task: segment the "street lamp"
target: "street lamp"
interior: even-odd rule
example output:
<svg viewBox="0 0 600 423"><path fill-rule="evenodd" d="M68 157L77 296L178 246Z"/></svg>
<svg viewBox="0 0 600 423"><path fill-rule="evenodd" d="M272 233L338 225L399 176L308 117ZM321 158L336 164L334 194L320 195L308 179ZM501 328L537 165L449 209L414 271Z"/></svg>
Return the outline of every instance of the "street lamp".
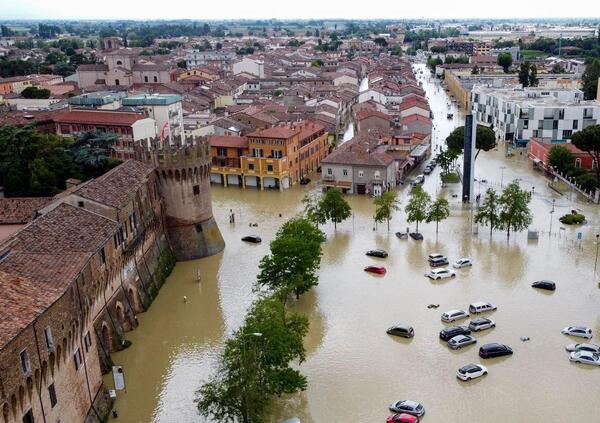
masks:
<svg viewBox="0 0 600 423"><path fill-rule="evenodd" d="M595 261L594 272L596 272L598 260L599 242L600 234L596 234L596 252Z"/></svg>
<svg viewBox="0 0 600 423"><path fill-rule="evenodd" d="M506 166L502 166L500 167L501 171L501 187L503 187L503 173L505 168L506 170Z"/></svg>
<svg viewBox="0 0 600 423"><path fill-rule="evenodd" d="M552 202L552 210L550 212L551 216L550 217L550 223L549 236L551 236L552 226L552 222L553 214L555 211L555 199L553 199Z"/></svg>

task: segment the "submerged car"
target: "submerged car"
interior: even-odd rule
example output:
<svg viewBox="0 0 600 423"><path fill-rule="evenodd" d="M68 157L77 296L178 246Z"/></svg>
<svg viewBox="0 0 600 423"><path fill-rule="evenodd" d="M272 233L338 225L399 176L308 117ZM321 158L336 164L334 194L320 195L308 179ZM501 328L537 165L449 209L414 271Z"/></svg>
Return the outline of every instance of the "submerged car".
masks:
<svg viewBox="0 0 600 423"><path fill-rule="evenodd" d="M570 354L570 361L578 363L600 366L600 354L587 351L575 351Z"/></svg>
<svg viewBox="0 0 600 423"><path fill-rule="evenodd" d="M447 344L449 348L454 349L461 349L461 348L469 345L474 344L477 342L476 338L470 335L457 335L449 340Z"/></svg>
<svg viewBox="0 0 600 423"><path fill-rule="evenodd" d="M455 268L458 269L472 266L472 262L471 259L467 258L462 258L458 260L453 264L454 269Z"/></svg>
<svg viewBox="0 0 600 423"><path fill-rule="evenodd" d="M386 258L388 255L388 253L384 250L378 249L374 249L376 250L371 250L367 251L366 255L369 256L382 258Z"/></svg>
<svg viewBox="0 0 600 423"><path fill-rule="evenodd" d="M489 311L493 311L497 309L497 306L491 303L487 302L476 302L469 305L469 312L473 314L486 312Z"/></svg>
<svg viewBox="0 0 600 423"><path fill-rule="evenodd" d="M439 256L441 257L429 258L428 261L430 266L433 267L438 267L445 266L449 264L448 259L444 256Z"/></svg>
<svg viewBox="0 0 600 423"><path fill-rule="evenodd" d="M412 239L417 240L423 240L423 235L417 232L411 232L409 235Z"/></svg>
<svg viewBox="0 0 600 423"><path fill-rule="evenodd" d="M371 266L366 266L364 269L364 271L371 273L379 274L382 275L386 274L386 270L385 267L381 266L377 266L369 265Z"/></svg>
<svg viewBox="0 0 600 423"><path fill-rule="evenodd" d="M302 185L306 185L310 183L311 181L311 179L306 177L304 177L300 179L300 184Z"/></svg>
<svg viewBox="0 0 600 423"><path fill-rule="evenodd" d="M563 334L590 339L591 339L593 335L592 332L591 328L580 326L570 326L565 328L561 331Z"/></svg>
<svg viewBox="0 0 600 423"><path fill-rule="evenodd" d="M414 330L411 326L401 325L397 325L391 327L387 329L386 333L389 335L398 336L406 338L413 338L414 336Z"/></svg>
<svg viewBox="0 0 600 423"><path fill-rule="evenodd" d="M422 404L415 401L409 400L400 400L395 402L389 406L389 410L396 413L405 413L420 417L422 417L425 413L425 409Z"/></svg>
<svg viewBox="0 0 600 423"><path fill-rule="evenodd" d="M469 317L469 313L463 310L451 310L446 312L441 315L441 320L445 322L453 322L457 320L460 320Z"/></svg>
<svg viewBox="0 0 600 423"><path fill-rule="evenodd" d="M419 423L419 420L420 421L418 417L410 414L404 413L397 413L399 414L390 415L386 421L388 423Z"/></svg>
<svg viewBox="0 0 600 423"><path fill-rule="evenodd" d="M473 319L469 324L469 328L473 331L477 331L484 330L486 329L495 327L495 323L493 320L481 317L480 317Z"/></svg>
<svg viewBox="0 0 600 423"><path fill-rule="evenodd" d="M462 380L469 380L477 378L483 376L487 374L487 369L484 365L476 364L471 363L460 368L457 372L457 377Z"/></svg>
<svg viewBox="0 0 600 423"><path fill-rule="evenodd" d="M552 291L554 291L556 288L555 282L547 280L542 280L534 282L531 286L533 286L531 287Z"/></svg>
<svg viewBox="0 0 600 423"><path fill-rule="evenodd" d="M445 278L451 278L456 276L454 271L450 270L446 268L443 268L439 269L434 269L429 272L430 273L425 274L425 276L433 280L437 280Z"/></svg>
<svg viewBox="0 0 600 423"><path fill-rule="evenodd" d="M443 329L441 332L440 330L439 336L441 340L447 341L456 336L461 335L468 335L472 332L471 331L468 327L464 326L454 326Z"/></svg>
<svg viewBox="0 0 600 423"><path fill-rule="evenodd" d="M242 238L242 241L253 243L261 243L262 241L261 237L260 237L256 235L249 235L251 236L246 236Z"/></svg>
<svg viewBox="0 0 600 423"><path fill-rule="evenodd" d="M495 343L490 343L482 346L479 350L479 356L484 359L498 357L508 355L513 355L513 350L508 346L503 344Z"/></svg>
<svg viewBox="0 0 600 423"><path fill-rule="evenodd" d="M587 351L591 352L598 353L600 354L600 346L594 344L580 343L574 343L566 346L566 351L570 352L579 351Z"/></svg>

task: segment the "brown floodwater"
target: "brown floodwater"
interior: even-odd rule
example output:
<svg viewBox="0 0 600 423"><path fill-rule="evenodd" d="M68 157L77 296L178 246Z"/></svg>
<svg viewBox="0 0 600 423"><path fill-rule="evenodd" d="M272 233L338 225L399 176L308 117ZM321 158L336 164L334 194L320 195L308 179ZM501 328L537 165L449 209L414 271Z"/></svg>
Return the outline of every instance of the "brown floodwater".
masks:
<svg viewBox="0 0 600 423"><path fill-rule="evenodd" d="M425 189L433 195L445 196L451 203L451 218L441 223L437 237L434 224L420 224L425 241L399 240L392 234L407 227L403 210L395 214L388 234L385 223L374 230L372 199L364 196L348 197L354 215L335 230L327 224L319 285L293 307L310 318L311 328L306 340L307 360L299 367L309 380L306 392L275 401L269 423L298 415L304 422L383 422L388 415L387 406L396 399L413 399L424 403L427 422L600 422L600 368L571 364L564 345L583 340L562 335L561 328L570 325L592 326L595 342L600 342L600 291L594 269L596 254L595 234L599 231L597 206L586 204L563 188L564 196L548 188L547 180L533 170L524 153L506 158L503 146L496 151L479 154L475 176L488 182L474 185L477 192L518 178L522 187L534 188L532 207L535 214L532 226L541 232L538 241L527 240L527 232L515 233L508 243L503 232L490 233L470 223L471 210L459 203L460 185L440 187L437 168L426 180ZM129 349L113 355L114 362L124 366L127 392L119 392L116 407L121 422L205 422L194 406L195 391L212 373L224 339L241 324L254 295L252 289L259 263L280 224L300 211L303 194L320 189L313 183L282 192L213 187L213 209L227 245L223 252L210 258L178 264L148 312L139 315L140 327L125 336L134 343ZM437 336L446 325L439 320L442 312L455 308L466 309L471 302L482 300L498 304L498 310L489 314L498 326L475 334L477 344L458 351L449 350ZM432 252L445 253L451 261L468 256L475 262L473 268L458 270L456 279L433 283L422 275L429 269L425 257ZM454 120L446 120L447 98L439 86L427 80L428 72L424 70L425 84L435 116L436 142L461 122L461 112L456 110ZM477 352L480 345L490 342L506 343L515 350L511 357L480 361ZM470 362L485 364L490 374L468 383L457 381L456 369ZM591 223L577 228L564 228L557 219L574 208L582 209ZM416 335L412 341L388 337L385 329L398 322L413 325ZM555 293L540 292L529 287L533 281L546 278L557 281ZM374 263L385 265L388 271L383 277L363 273L363 266ZM390 252L387 260L365 257L366 249L382 248ZM264 241L258 245L242 243L241 236L258 233ZM236 213L236 225L228 224L229 208ZM398 195L405 206L407 191L404 187ZM427 309L429 303L440 304L439 309ZM576 240L577 232L583 232L582 242ZM554 199L556 212L550 214Z"/></svg>

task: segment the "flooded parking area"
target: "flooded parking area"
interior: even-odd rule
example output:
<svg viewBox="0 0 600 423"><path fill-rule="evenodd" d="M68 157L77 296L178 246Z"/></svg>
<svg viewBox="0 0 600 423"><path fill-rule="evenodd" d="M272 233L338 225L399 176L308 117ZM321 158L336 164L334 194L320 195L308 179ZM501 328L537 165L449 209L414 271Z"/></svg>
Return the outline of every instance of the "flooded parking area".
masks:
<svg viewBox="0 0 600 423"><path fill-rule="evenodd" d="M570 363L564 345L583 340L561 334L562 327L581 324L593 328L593 343L600 342L600 291L594 269L597 251L598 208L548 188L546 179L532 169L526 158L518 153L506 159L502 145L497 150L479 154L476 164L477 189L498 188L515 179L534 192L531 206L534 213L533 227L540 231L539 240L527 240L527 232L514 234L508 242L503 231L492 234L472 222L472 208L459 202L460 184L441 187L437 168L423 186L433 196L445 196L451 203L451 218L441 223L437 236L434 223L419 225L424 241L400 240L393 233L407 229L404 211L394 214L389 234L385 224L374 229L372 197L348 196L354 215L336 228L326 225L319 285L293 306L309 317L311 326L306 340L307 360L300 367L309 380L306 392L275 402L271 422L298 415L304 422L383 422L388 415L387 406L397 399L414 399L426 407L425 422L556 422L560 421L593 422L600 416L600 368ZM213 187L213 210L227 245L223 252L213 257L178 264L149 311L138 316L141 326L125 335L134 345L112 357L114 362L124 366L127 392L119 392L115 407L120 417L113 421L149 423L203 422L194 405L195 391L212 372L224 339L242 323L246 310L255 296L252 290L260 258L268 253L268 245L280 224L300 211L302 196L321 187L314 183L282 192ZM451 351L437 334L448 325L439 319L444 310L468 309L470 302L490 301L499 308L483 315L496 321L496 327L475 334L477 344ZM426 70L421 74L437 124L435 142L439 142L459 123L463 113L452 108L454 119L446 119L448 99L438 83L430 82ZM433 282L423 276L430 269L426 257L434 252L445 254L451 262L465 256L473 260L472 268L458 269L456 278ZM479 346L494 341L513 347L513 356L484 360L478 357ZM466 383L455 378L457 369L469 363L485 364L489 375ZM580 208L591 223L580 227L561 229L558 218L573 208ZM414 339L389 337L385 329L399 323L414 326ZM538 291L529 285L540 278L556 281L556 292ZM386 266L386 276L376 276L362 271L369 263ZM385 260L365 256L366 250L383 248L390 254ZM241 237L254 234L262 236L262 244L243 244ZM406 206L407 188L399 189L400 206ZM229 209L236 214L236 224L228 223ZM428 304L439 304L439 308L428 308Z"/></svg>

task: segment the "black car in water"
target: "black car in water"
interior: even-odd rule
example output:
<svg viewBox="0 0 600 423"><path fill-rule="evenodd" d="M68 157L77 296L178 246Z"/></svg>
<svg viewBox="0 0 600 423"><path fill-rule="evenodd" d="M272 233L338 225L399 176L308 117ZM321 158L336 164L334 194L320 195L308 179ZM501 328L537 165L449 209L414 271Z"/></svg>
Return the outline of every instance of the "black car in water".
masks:
<svg viewBox="0 0 600 423"><path fill-rule="evenodd" d="M531 285L532 287L546 290L553 291L556 289L556 285L553 281L545 280L541 280L535 282Z"/></svg>
<svg viewBox="0 0 600 423"><path fill-rule="evenodd" d="M464 326L454 326L443 329L439 334L440 339L447 341L456 336L461 335L470 335L471 331L468 327Z"/></svg>
<svg viewBox="0 0 600 423"><path fill-rule="evenodd" d="M261 243L262 241L262 240L259 236L255 235L249 235L251 236L246 236L242 238L242 241L253 243Z"/></svg>
<svg viewBox="0 0 600 423"><path fill-rule="evenodd" d="M415 240L423 240L423 235L419 233L413 232L408 235Z"/></svg>
<svg viewBox="0 0 600 423"><path fill-rule="evenodd" d="M366 255L369 256L382 258L386 258L388 255L388 253L384 250L378 249L374 249L376 250L371 250L367 251Z"/></svg>
<svg viewBox="0 0 600 423"><path fill-rule="evenodd" d="M406 338L413 338L414 336L414 329L410 326L399 325L388 328L386 332L389 335L398 336Z"/></svg>
<svg viewBox="0 0 600 423"><path fill-rule="evenodd" d="M484 359L498 357L508 355L513 355L513 350L508 346L503 344L495 343L490 343L482 346L479 350L479 356Z"/></svg>

